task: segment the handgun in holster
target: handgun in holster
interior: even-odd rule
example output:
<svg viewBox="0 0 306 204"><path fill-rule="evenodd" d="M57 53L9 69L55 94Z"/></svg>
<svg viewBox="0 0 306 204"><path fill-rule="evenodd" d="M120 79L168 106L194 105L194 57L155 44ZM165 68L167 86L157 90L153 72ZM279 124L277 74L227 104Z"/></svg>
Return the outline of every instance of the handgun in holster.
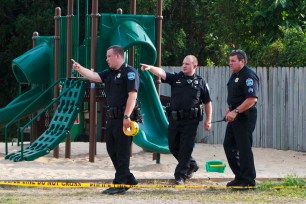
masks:
<svg viewBox="0 0 306 204"><path fill-rule="evenodd" d="M199 108L194 108L193 117L194 118L198 118L198 114Z"/></svg>
<svg viewBox="0 0 306 204"><path fill-rule="evenodd" d="M199 121L202 121L203 119L203 107L204 106L200 105L198 113L198 117Z"/></svg>
<svg viewBox="0 0 306 204"><path fill-rule="evenodd" d="M143 123L143 121L140 110L140 107L135 107L134 111L133 112L133 118L134 118L136 122L141 123Z"/></svg>
<svg viewBox="0 0 306 204"><path fill-rule="evenodd" d="M192 119L194 118L195 108L191 108L189 114L189 118Z"/></svg>

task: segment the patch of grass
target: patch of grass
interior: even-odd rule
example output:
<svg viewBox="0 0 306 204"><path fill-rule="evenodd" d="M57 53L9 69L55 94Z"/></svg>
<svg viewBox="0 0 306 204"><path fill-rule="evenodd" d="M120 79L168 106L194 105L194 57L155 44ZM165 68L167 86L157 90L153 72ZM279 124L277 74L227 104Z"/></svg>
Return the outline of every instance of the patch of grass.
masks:
<svg viewBox="0 0 306 204"><path fill-rule="evenodd" d="M260 183L257 186L257 188L262 189L269 189L273 188L275 189L288 188L286 189L293 188L306 188L306 180L303 178L298 178L297 176L293 175L288 175L288 176L284 178L279 182L268 181Z"/></svg>
<svg viewBox="0 0 306 204"><path fill-rule="evenodd" d="M139 204L161 203L166 204L178 203L182 204L205 203L280 203L306 203L306 188L298 188L294 189L288 187L295 186L305 186L305 179L299 178L293 176L289 176L279 182L267 181L259 184L257 189L242 191L232 189L218 188L181 189L165 188L158 189L140 188L131 189L123 195L107 195L101 194L102 188L38 188L6 186L0 186L0 203L10 203L8 204L27 203L31 204L40 203L47 203L51 204L56 203L71 203L75 204L82 203L116 203ZM187 185L223 186L223 184L221 183L204 180L195 180L193 179L188 181ZM155 184L159 185L172 183L169 181L162 181L154 181L141 183L140 185L146 185ZM284 188L278 189L274 189L275 186L284 186Z"/></svg>
<svg viewBox="0 0 306 204"><path fill-rule="evenodd" d="M302 187L302 186L306 187L306 180L302 178L299 178L294 175L290 175L286 177L285 177L282 182L282 185L285 186L295 186Z"/></svg>

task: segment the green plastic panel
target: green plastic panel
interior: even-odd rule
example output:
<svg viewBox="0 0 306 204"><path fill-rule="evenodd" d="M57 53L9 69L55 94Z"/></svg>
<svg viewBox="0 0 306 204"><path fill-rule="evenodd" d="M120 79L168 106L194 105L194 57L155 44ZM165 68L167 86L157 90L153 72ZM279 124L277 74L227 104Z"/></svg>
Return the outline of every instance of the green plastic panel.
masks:
<svg viewBox="0 0 306 204"><path fill-rule="evenodd" d="M13 72L16 78L19 83L43 83L47 82L45 80L49 78L49 72L50 74L49 66L50 68L49 57L49 46L45 43L44 43L33 48L17 58L13 60L12 65ZM36 77L39 76L41 77Z"/></svg>
<svg viewBox="0 0 306 204"><path fill-rule="evenodd" d="M83 80L73 79L66 79L66 80L63 86L62 93L66 93L61 98L59 104L55 113L51 121L48 129L36 140L28 147L23 151L23 156L21 156L21 151L9 154L4 159L9 159L15 161L24 161L22 160L30 161L34 160L39 157L43 156L47 154L57 146L61 142L66 138L77 116L79 111L79 107L82 105L85 91L85 83Z"/></svg>
<svg viewBox="0 0 306 204"><path fill-rule="evenodd" d="M16 98L12 101L5 107L1 109L0 110L0 127L3 126L14 118L26 108L28 109L20 116L23 117L34 112L45 106L51 101L52 95L52 90L46 93L40 98L39 97L44 91L45 90L41 87L35 87L37 88L33 88ZM36 102L29 106L35 99L39 98Z"/></svg>
<svg viewBox="0 0 306 204"><path fill-rule="evenodd" d="M99 71L103 70L107 68L106 58L106 54L107 48L113 45L119 45L125 49L123 50L128 50L130 47L138 45L142 47L142 55L140 56L142 63L155 64L157 56L155 45L155 16L142 15L110 14L102 14L99 20L99 36L97 50L97 70Z"/></svg>
<svg viewBox="0 0 306 204"><path fill-rule="evenodd" d="M156 33L155 26L156 23L155 16L139 15L133 15L101 14L99 25L99 37L97 49L98 50L97 63L97 70L101 71L107 68L106 57L107 48L112 45L120 45L127 52L130 47L134 46L135 50L135 68L137 68L140 75L141 83L138 95L139 100L141 104L141 113L143 116L144 123L140 124L140 131L133 139L134 143L143 148L143 150L160 153L169 153L167 132L168 128L168 123L154 85L152 76L147 72L139 71L139 63L155 64L157 56L155 45L155 37Z"/></svg>
<svg viewBox="0 0 306 204"><path fill-rule="evenodd" d="M140 130L138 134L133 138L133 142L147 151L161 153L166 154L170 153L168 146L168 122L163 109L156 90L155 87L152 76L147 72L140 72L141 83L140 90L138 96L138 98L141 104L141 113L143 117L143 124L139 124Z"/></svg>

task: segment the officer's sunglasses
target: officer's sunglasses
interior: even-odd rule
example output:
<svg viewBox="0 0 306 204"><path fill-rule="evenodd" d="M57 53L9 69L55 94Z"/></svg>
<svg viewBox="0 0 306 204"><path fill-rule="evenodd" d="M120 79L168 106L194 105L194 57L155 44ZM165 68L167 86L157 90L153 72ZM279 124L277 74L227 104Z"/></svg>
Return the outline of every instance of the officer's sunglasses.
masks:
<svg viewBox="0 0 306 204"><path fill-rule="evenodd" d="M232 50L230 54L230 56L237 55L238 55L244 59L246 59L246 57L244 51L243 51L239 49L235 50Z"/></svg>

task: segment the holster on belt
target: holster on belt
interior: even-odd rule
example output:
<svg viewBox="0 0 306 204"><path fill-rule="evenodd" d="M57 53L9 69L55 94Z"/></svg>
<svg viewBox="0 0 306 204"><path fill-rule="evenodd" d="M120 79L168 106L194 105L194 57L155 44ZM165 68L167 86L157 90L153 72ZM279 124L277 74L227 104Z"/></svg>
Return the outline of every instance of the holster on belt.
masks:
<svg viewBox="0 0 306 204"><path fill-rule="evenodd" d="M198 118L198 114L199 108L194 108L193 117L194 118Z"/></svg>
<svg viewBox="0 0 306 204"><path fill-rule="evenodd" d="M189 113L189 118L192 119L196 117L194 117L195 109L196 108L191 108L190 112Z"/></svg>
<svg viewBox="0 0 306 204"><path fill-rule="evenodd" d="M204 116L203 110L203 106L202 103L199 107L198 113L198 117L199 121L202 121L203 119L203 114Z"/></svg>
<svg viewBox="0 0 306 204"><path fill-rule="evenodd" d="M139 106L136 106L133 111L131 115L131 119L134 121L138 122L139 123L143 123L143 120L141 115L140 108Z"/></svg>
<svg viewBox="0 0 306 204"><path fill-rule="evenodd" d="M173 120L178 120L179 119L178 112L179 111L171 111L171 116Z"/></svg>
<svg viewBox="0 0 306 204"><path fill-rule="evenodd" d="M117 108L113 107L111 107L107 109L107 117L113 119L117 118Z"/></svg>
<svg viewBox="0 0 306 204"><path fill-rule="evenodd" d="M114 114L112 109L107 109L107 112L106 113L107 117L113 119L114 118Z"/></svg>
<svg viewBox="0 0 306 204"><path fill-rule="evenodd" d="M170 106L166 106L166 116L169 118L171 115L171 111Z"/></svg>
<svg viewBox="0 0 306 204"><path fill-rule="evenodd" d="M136 105L133 110L130 116L130 118L131 120L136 122L139 123L143 123L142 115L141 114L140 109L140 105L136 104ZM120 109L121 117L123 117L125 110L126 106L122 106Z"/></svg>

